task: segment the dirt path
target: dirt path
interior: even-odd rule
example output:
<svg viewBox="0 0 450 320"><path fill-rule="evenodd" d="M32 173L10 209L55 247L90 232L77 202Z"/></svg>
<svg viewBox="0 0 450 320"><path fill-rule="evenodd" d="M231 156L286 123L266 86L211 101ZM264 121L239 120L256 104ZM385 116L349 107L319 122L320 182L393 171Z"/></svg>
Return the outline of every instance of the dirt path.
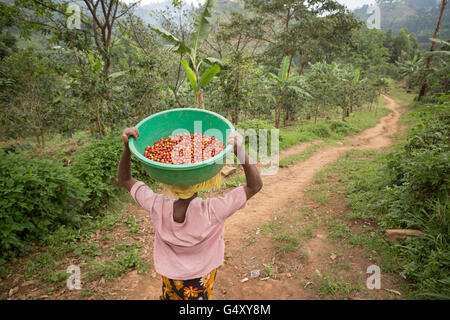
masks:
<svg viewBox="0 0 450 320"><path fill-rule="evenodd" d="M224 237L226 241L226 261L217 274L214 296L215 299L313 299L318 298L317 291L310 288L315 275L322 275L320 270L324 270L330 264L329 257L322 252L337 252L336 245L328 241L320 228L316 230L316 235L303 244L302 250L308 258L302 261L296 255L287 255L281 258L276 255L273 245L268 238L257 235L255 230L274 218L275 214L302 205L306 205L304 198L306 189L310 186L316 173L338 159L342 154L351 149L378 149L392 145L390 136L399 130L398 121L401 115L398 109L399 105L387 96L383 96L387 101L387 107L393 111L381 119L376 126L366 130L360 134L346 139L352 145L331 146L323 147L307 160L278 171L276 175L263 177L264 185L262 191L249 201L245 208L226 221L224 228ZM127 299L159 299L161 279L153 273L150 277L135 274L127 276L121 282L126 281L129 285L119 295ZM264 281L253 279L241 283L242 278L249 277L249 271L253 269L262 269L265 265L276 266L276 274ZM362 276L370 262L361 258L362 254L355 249L346 259L348 263L357 265L357 275ZM299 152L313 143L307 143L292 148L284 152L282 156ZM395 279L386 279L387 283L395 286ZM335 203L336 211L343 204Z"/></svg>

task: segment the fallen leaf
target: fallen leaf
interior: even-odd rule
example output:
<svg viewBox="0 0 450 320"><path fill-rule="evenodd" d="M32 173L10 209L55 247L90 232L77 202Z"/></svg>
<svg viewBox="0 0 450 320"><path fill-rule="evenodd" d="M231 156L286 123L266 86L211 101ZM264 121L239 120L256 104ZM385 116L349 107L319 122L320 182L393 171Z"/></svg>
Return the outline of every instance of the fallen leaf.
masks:
<svg viewBox="0 0 450 320"><path fill-rule="evenodd" d="M22 287L28 286L34 284L34 281L32 280L28 280L30 281L27 281L21 284Z"/></svg>
<svg viewBox="0 0 450 320"><path fill-rule="evenodd" d="M17 286L9 290L9 297L10 297L17 293L19 289L19 287Z"/></svg>
<svg viewBox="0 0 450 320"><path fill-rule="evenodd" d="M393 293L400 296L402 294L400 292L395 290L389 289L383 289L388 292Z"/></svg>

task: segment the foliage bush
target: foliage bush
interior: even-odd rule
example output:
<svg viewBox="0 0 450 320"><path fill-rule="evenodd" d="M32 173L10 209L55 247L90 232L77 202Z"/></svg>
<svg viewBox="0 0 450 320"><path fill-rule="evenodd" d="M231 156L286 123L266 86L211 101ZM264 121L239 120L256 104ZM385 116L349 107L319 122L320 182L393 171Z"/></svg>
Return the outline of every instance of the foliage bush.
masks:
<svg viewBox="0 0 450 320"><path fill-rule="evenodd" d="M80 214L84 205L88 199L88 191L80 180L71 175L70 171L61 165L51 161L38 159L26 160L19 154L7 154L0 150L0 204L2 209L0 213L0 246L1 250L0 265L18 254L24 253L30 246L31 241L40 238L53 231L59 224L77 224L80 220Z"/></svg>
<svg viewBox="0 0 450 320"><path fill-rule="evenodd" d="M330 137L331 133L330 127L323 123L315 123L311 128L312 133L313 133L319 137L324 138Z"/></svg>
<svg viewBox="0 0 450 320"><path fill-rule="evenodd" d="M356 133L356 130L347 122L342 121L338 120L332 120L327 123L332 132L334 132L338 134L338 135L345 136L350 135Z"/></svg>
<svg viewBox="0 0 450 320"><path fill-rule="evenodd" d="M449 199L450 183L450 148L449 144L450 130L450 102L440 105L428 106L422 111L415 113L419 120L418 124L411 129L407 143L402 151L390 154L386 170L388 174L389 180L386 190L387 201L384 205L385 215L382 221L382 226L386 228L396 228L401 227L419 229L425 233L426 237L418 239L410 239L403 245L406 262L404 274L418 283L419 296L425 297L450 299L450 203Z"/></svg>
<svg viewBox="0 0 450 320"><path fill-rule="evenodd" d="M76 157L73 164L70 169L73 175L84 183L88 191L89 200L85 204L85 210L94 214L98 213L103 204L105 204L107 199L115 195L119 187L117 177L117 170L123 148L123 143L119 134L113 133L91 144ZM133 177L139 180L143 180L151 186L155 187L155 181L148 176L142 164L132 156L131 172Z"/></svg>
<svg viewBox="0 0 450 320"><path fill-rule="evenodd" d="M78 227L83 217L89 218L98 214L103 205L111 197L117 194L119 187L117 183L117 169L121 153L123 149L123 143L119 134L112 134L102 139L94 142L82 150L71 167L64 167L60 164L52 161L39 159L24 160L23 154L10 154L0 151L0 189L1 198L0 202L2 209L0 213L0 265L19 254L25 253L31 246L31 241L44 239L60 226ZM155 181L148 176L141 163L132 157L132 176L146 182L151 186L156 187Z"/></svg>

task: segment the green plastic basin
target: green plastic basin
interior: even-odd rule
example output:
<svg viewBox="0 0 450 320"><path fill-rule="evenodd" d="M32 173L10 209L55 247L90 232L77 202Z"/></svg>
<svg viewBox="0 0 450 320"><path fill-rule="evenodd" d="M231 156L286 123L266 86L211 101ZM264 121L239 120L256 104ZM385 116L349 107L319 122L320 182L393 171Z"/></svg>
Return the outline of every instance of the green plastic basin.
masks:
<svg viewBox="0 0 450 320"><path fill-rule="evenodd" d="M190 108L182 108L180 109L174 109L158 113L148 117L140 122L137 126L141 137L137 140L130 136L129 145L132 154L140 160L151 177L163 183L171 185L184 186L196 184L207 180L218 174L226 161L226 156L232 149L231 145L226 146L225 150L213 157L204 161L192 164L178 165L165 164L148 159L143 155L147 146L152 145L159 139L185 132L204 134L216 138L226 145L226 140L229 134L235 130L230 121L218 114L213 112L200 109Z"/></svg>

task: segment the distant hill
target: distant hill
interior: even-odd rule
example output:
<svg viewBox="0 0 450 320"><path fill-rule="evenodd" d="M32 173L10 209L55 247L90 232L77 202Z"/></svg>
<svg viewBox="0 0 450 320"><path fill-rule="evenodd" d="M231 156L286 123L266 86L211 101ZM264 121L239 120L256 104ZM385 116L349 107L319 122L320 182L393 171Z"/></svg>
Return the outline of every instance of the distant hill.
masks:
<svg viewBox="0 0 450 320"><path fill-rule="evenodd" d="M431 0L404 0L398 1L385 0L378 1L381 13L381 28L386 31L391 28L395 36L401 28L406 28L411 32L415 34L421 48L427 48L430 42L429 40L433 35L439 15L441 1ZM450 5L447 4L441 24L439 38L446 40L450 39ZM358 9L353 12L364 21L369 17L367 10L368 6L366 5Z"/></svg>
<svg viewBox="0 0 450 320"><path fill-rule="evenodd" d="M413 32L416 36L421 48L426 49L430 43L429 38L433 36L439 14L441 0L378 0L381 12L381 28L386 31L392 29L395 36L401 28L407 28L409 32ZM243 6L240 0L216 0L213 12L213 20L217 17L227 16L232 10L243 11ZM154 10L160 10L171 6L171 0L167 0L160 3L155 3L142 6L136 8L135 13L147 23L157 23L157 19L149 15ZM450 39L450 4L448 4L445 10L440 29L439 37L446 40ZM365 22L369 16L367 12L368 5L362 7L352 11Z"/></svg>

